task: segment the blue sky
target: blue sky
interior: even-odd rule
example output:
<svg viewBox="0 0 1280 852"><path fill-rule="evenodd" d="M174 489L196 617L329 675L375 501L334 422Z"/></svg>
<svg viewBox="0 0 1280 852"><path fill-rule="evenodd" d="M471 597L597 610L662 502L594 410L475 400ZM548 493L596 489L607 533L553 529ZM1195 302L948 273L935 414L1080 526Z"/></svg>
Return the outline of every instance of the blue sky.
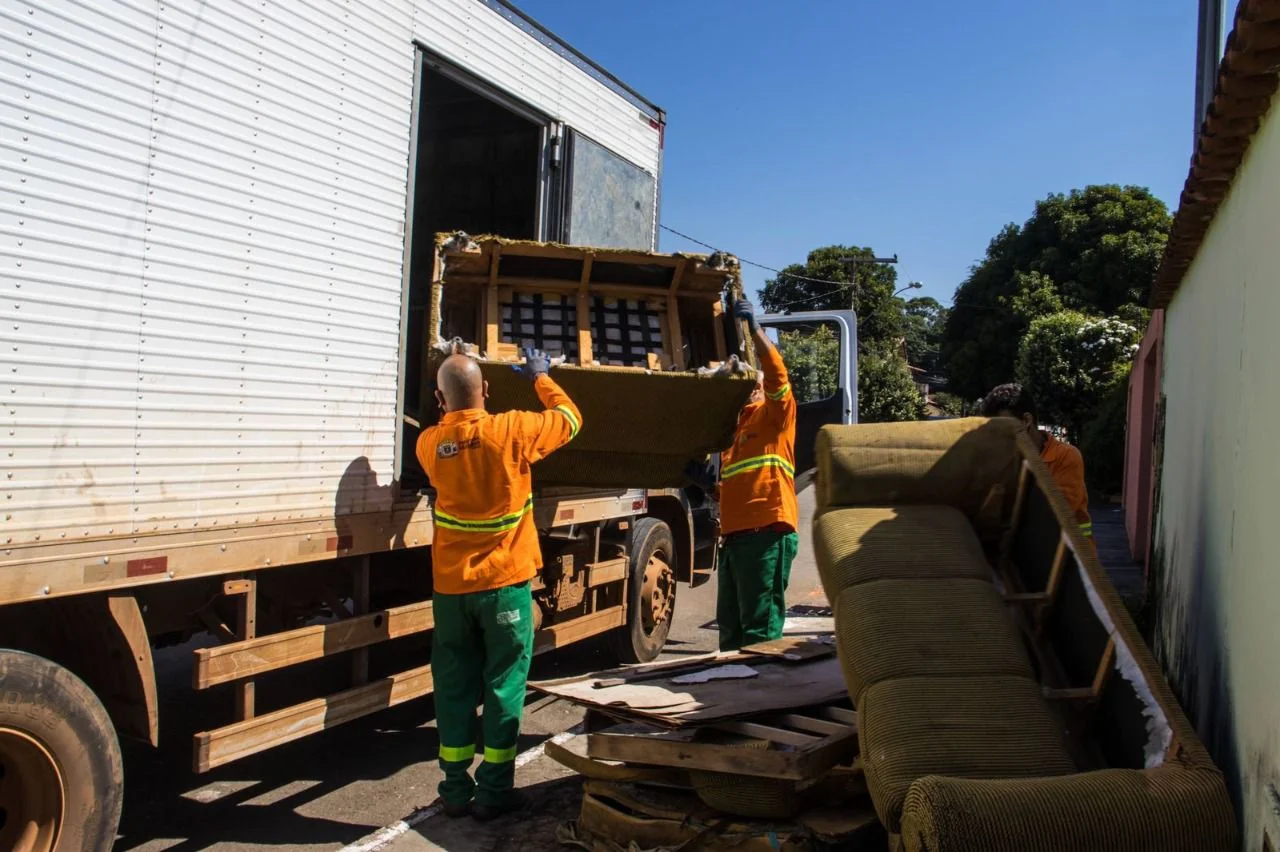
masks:
<svg viewBox="0 0 1280 852"><path fill-rule="evenodd" d="M833 243L871 245L880 255L898 253L900 281L921 280L925 293L946 302L1002 225L1027 219L1037 198L1093 182L1146 185L1173 207L1186 177L1193 136L1196 0L956 1L786 0L517 0L522 9L667 110L662 222L761 264L776 267L803 260L809 249ZM698 249L664 233L663 251ZM746 266L748 286L758 288L769 274Z"/></svg>

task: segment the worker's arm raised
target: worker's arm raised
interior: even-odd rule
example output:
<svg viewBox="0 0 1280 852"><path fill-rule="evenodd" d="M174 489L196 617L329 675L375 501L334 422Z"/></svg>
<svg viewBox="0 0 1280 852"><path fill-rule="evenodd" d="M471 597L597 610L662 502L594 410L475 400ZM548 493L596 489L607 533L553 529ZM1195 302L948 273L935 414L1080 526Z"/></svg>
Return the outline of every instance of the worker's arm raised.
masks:
<svg viewBox="0 0 1280 852"><path fill-rule="evenodd" d="M796 404L790 387L789 378L783 358L755 319L754 308L748 300L740 299L734 305L734 315L747 323L754 340L756 353L764 375L764 387L765 403L776 421L784 427L795 420Z"/></svg>
<svg viewBox="0 0 1280 852"><path fill-rule="evenodd" d="M566 444L576 436L581 427L582 419L579 409L547 373L549 359L542 353L526 350L526 362L522 372L533 379L535 391L546 409L542 412L524 412L519 420L522 454L530 463L538 461Z"/></svg>

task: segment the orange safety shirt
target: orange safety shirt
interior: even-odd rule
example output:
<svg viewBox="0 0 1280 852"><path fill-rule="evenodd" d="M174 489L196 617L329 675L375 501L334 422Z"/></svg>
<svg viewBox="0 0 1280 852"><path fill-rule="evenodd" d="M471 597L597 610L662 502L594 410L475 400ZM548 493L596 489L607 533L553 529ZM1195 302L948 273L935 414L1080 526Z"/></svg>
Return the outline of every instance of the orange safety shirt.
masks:
<svg viewBox="0 0 1280 852"><path fill-rule="evenodd" d="M1087 537L1092 537L1092 523L1088 508L1088 497L1085 482L1083 458L1079 450L1070 444L1060 441L1051 434L1046 433L1041 453L1042 458L1067 502L1082 533Z"/></svg>
<svg viewBox="0 0 1280 852"><path fill-rule="evenodd" d="M579 431L582 420L578 408L552 379L543 374L535 380L535 390L547 410L541 412L511 411L492 415L480 408L447 412L438 424L421 433L416 448L418 458L436 490L432 552L434 591L445 594L459 594L494 589L532 579L542 565L539 542L532 515L531 465L569 442Z"/></svg>
<svg viewBox="0 0 1280 852"><path fill-rule="evenodd" d="M774 347L757 347L764 376L764 400L748 404L740 413L733 445L721 454L720 488L721 532L727 534L782 524L794 531L798 528L798 509L794 483L796 404L782 357Z"/></svg>

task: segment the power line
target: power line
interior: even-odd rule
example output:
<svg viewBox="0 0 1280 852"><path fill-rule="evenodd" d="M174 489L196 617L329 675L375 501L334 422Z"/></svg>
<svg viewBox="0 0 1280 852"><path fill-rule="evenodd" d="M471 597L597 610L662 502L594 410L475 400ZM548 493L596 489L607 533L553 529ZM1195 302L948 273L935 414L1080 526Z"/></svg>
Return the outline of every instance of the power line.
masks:
<svg viewBox="0 0 1280 852"><path fill-rule="evenodd" d="M819 279L793 274L735 255L740 263L772 272L777 275L812 283L835 285L839 289L825 293L815 295L776 305L774 310L783 310L798 305L816 301L834 296L843 291L851 291L854 285L850 282L843 282L826 279ZM660 228L690 242L717 252L728 253L715 246L700 240L664 224L659 224ZM992 305L983 305L965 302L954 302L949 306L943 306L951 309L962 307L975 310L1009 311L1008 307Z"/></svg>

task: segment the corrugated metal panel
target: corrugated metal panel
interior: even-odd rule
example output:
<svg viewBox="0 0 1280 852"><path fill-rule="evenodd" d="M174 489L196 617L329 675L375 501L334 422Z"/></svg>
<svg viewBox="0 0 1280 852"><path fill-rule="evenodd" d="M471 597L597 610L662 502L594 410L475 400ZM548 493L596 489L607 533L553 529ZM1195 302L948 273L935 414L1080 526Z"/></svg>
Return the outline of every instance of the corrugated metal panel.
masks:
<svg viewBox="0 0 1280 852"><path fill-rule="evenodd" d="M393 478L404 206L412 83L411 7L381 2L375 14L335 0L270 4L166 0L158 14L156 122L142 298L134 512L139 532L200 525L289 520L334 515L342 476L352 466L369 471L384 486ZM245 442L275 445L270 456L248 449Z"/></svg>
<svg viewBox="0 0 1280 852"><path fill-rule="evenodd" d="M559 55L485 5L471 0L416 0L415 37L429 49L550 116L565 123L656 176L659 168L660 135L636 106L589 75L586 71Z"/></svg>
<svg viewBox="0 0 1280 852"><path fill-rule="evenodd" d="M90 3L44 0L0 8L0 168L6 190L0 198L2 245L7 344L0 356L7 382L6 538L17 543L68 535L104 535L327 516L362 501L348 493L392 481L405 193L414 52L410 2L381 2L373 10L330 0L263 5L240 0Z"/></svg>
<svg viewBox="0 0 1280 852"><path fill-rule="evenodd" d="M132 460L138 356L155 21L154 8L57 1L0 5L0 186L0 287L3 291L5 323L0 363L5 379L5 540L26 541L42 536L124 532L132 520Z"/></svg>
<svg viewBox="0 0 1280 852"><path fill-rule="evenodd" d="M0 360L4 381L4 537L10 544L327 517L368 504L394 477L402 251L415 34L477 74L571 124L646 168L657 170L657 136L631 105L476 0L260 3L253 0L29 0L0 4L0 288L4 329Z"/></svg>

